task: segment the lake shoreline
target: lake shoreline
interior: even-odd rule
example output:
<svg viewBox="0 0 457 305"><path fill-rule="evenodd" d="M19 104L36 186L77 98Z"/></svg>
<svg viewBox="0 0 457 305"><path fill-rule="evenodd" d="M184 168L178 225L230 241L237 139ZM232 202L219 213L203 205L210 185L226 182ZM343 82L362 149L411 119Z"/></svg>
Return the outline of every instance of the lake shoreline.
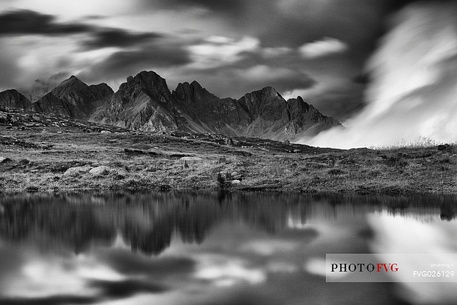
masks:
<svg viewBox="0 0 457 305"><path fill-rule="evenodd" d="M402 195L423 194L457 195L457 147L452 145L427 147L384 149L362 149L340 150L256 139L230 138L214 135L166 134L152 134L137 132L119 132L103 131L81 132L77 129L65 131L39 128L15 129L0 126L0 192L6 194L26 192L121 191L133 191L262 192L369 194Z"/></svg>

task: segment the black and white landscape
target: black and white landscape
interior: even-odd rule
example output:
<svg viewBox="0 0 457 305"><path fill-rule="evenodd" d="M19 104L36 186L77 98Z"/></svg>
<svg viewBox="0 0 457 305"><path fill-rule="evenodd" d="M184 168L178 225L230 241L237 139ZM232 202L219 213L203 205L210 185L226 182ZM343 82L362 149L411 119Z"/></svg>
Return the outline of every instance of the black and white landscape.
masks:
<svg viewBox="0 0 457 305"><path fill-rule="evenodd" d="M84 0L4 0L0 2L0 304L272 304L454 304L457 297L457 221L457 2L440 0ZM350 255L349 269L331 258L339 254ZM363 266L359 254L374 260Z"/></svg>

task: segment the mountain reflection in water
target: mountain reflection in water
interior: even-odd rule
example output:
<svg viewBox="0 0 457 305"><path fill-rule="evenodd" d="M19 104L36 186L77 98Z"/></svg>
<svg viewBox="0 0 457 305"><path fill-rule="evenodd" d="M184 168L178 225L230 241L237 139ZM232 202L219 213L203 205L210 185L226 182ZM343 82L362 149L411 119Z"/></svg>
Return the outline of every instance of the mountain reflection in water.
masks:
<svg viewBox="0 0 457 305"><path fill-rule="evenodd" d="M457 252L456 243L449 234L456 226L457 200L452 197L369 197L317 196L266 194L175 194L171 193L139 194L66 194L52 196L28 195L0 198L0 304L105 304L118 300L123 304L363 304L408 304L413 301L419 303L421 299L409 297L418 286L387 283L326 283L323 268L326 253L380 253L398 245L410 245L409 250L414 251L414 245L427 240L417 232L409 231L400 238L392 230L402 230L402 225L423 224L422 230L432 229L448 239L448 251ZM429 291L426 299L439 303L441 299Z"/></svg>

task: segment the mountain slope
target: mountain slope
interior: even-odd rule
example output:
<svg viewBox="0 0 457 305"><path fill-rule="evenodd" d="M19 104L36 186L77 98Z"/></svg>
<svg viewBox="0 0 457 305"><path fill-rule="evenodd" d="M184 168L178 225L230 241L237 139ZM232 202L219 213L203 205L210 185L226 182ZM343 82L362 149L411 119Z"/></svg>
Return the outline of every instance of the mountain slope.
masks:
<svg viewBox="0 0 457 305"><path fill-rule="evenodd" d="M50 92L34 103L34 109L39 112L52 113L67 116L78 119L91 120L96 114L109 100L114 93L108 85L102 84L89 86L74 76L72 76L64 81Z"/></svg>
<svg viewBox="0 0 457 305"><path fill-rule="evenodd" d="M172 95L167 86L166 81L154 72L142 72L134 77L129 77L127 81L121 85L119 89L113 96L105 108L95 119L103 123L131 129L156 132L161 131L171 131L178 130L178 126L184 127L186 121L176 107Z"/></svg>
<svg viewBox="0 0 457 305"><path fill-rule="evenodd" d="M235 136L241 134L245 128L249 125L250 121L249 114L243 108L238 101L230 98L221 99L206 90L198 82L194 81L191 83L180 83L172 94L179 105L189 116L193 121L197 122L210 133L219 133L231 136Z"/></svg>
<svg viewBox="0 0 457 305"><path fill-rule="evenodd" d="M323 115L312 106L306 103L300 97L286 101L273 87L267 87L247 94L238 100L228 98L221 99L209 92L195 81L190 84L186 83L179 84L174 92L173 96L179 104L189 115L193 120L201 124L211 132L220 133L229 136L241 136L263 138L278 140L292 140L305 137L310 138L322 131L341 124L337 121Z"/></svg>
<svg viewBox="0 0 457 305"><path fill-rule="evenodd" d="M33 103L14 89L0 93L0 105L45 113L55 114L77 119L103 123L128 129L155 132L167 132L178 131L194 133L214 133L232 137L242 136L278 140L292 140L310 138L322 131L341 124L334 119L323 115L316 109L299 98L286 101L274 88L268 87L248 93L239 99L225 98L221 99L204 88L197 81L180 83L173 92L170 91L165 80L153 71L144 71L129 77L116 93L106 84L93 85L89 86L74 76L65 80L37 101Z"/></svg>
<svg viewBox="0 0 457 305"><path fill-rule="evenodd" d="M12 108L26 110L32 110L33 107L31 101L28 99L23 95L16 90L12 89L11 90L7 90L2 92L0 92L0 109L5 109Z"/></svg>

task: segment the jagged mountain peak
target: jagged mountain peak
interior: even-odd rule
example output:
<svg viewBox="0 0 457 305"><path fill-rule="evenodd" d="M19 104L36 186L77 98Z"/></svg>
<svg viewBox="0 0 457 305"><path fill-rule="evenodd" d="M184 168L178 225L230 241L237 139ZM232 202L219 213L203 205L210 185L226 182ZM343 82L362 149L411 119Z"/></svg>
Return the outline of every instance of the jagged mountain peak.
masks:
<svg viewBox="0 0 457 305"><path fill-rule="evenodd" d="M323 115L315 108L299 97L286 101L276 89L270 86L246 94L237 100L230 98L221 99L208 91L197 81L179 83L174 91L170 92L165 79L153 71L142 71L134 76L129 76L116 93L105 83L89 86L73 74L54 89L33 104L26 98L13 91L0 94L0 106L35 110L39 112L53 113L80 119L97 121L136 130L160 132L171 131L179 131L203 133L218 133L230 136L246 136L279 140L311 137L323 130L339 125L338 121Z"/></svg>
<svg viewBox="0 0 457 305"><path fill-rule="evenodd" d="M75 75L71 75L68 79L64 80L59 86L65 85L82 84L87 85L77 77Z"/></svg>
<svg viewBox="0 0 457 305"><path fill-rule="evenodd" d="M258 91L260 91L260 92L268 94L272 96L276 96L281 97L281 96L278 91L274 88L270 86L266 86L268 87L265 87Z"/></svg>
<svg viewBox="0 0 457 305"><path fill-rule="evenodd" d="M259 90L248 93L238 100L240 104L250 116L253 120L256 118L261 118L268 121L276 121L282 119L282 114L287 105L287 104L283 97L272 87L268 86L263 88Z"/></svg>
<svg viewBox="0 0 457 305"><path fill-rule="evenodd" d="M107 93L113 94L114 92L112 88L108 85L105 83L101 83L99 84L88 86L91 88L95 88L100 91Z"/></svg>
<svg viewBox="0 0 457 305"><path fill-rule="evenodd" d="M161 84L162 85L166 84L166 80L156 73L152 71L143 71L139 73L132 79L135 80L139 80L143 82L147 85L152 85L152 86Z"/></svg>
<svg viewBox="0 0 457 305"><path fill-rule="evenodd" d="M190 83L186 82L182 83L179 83L175 90L173 92L173 97L179 101L188 101L199 102L203 100L209 101L219 99L219 98L201 86L198 82L194 80Z"/></svg>
<svg viewBox="0 0 457 305"><path fill-rule="evenodd" d="M195 80L193 80L190 85L194 88L203 89L203 88L200 83Z"/></svg>
<svg viewBox="0 0 457 305"><path fill-rule="evenodd" d="M67 95L71 92L79 91L88 87L88 85L76 77L76 76L72 75L72 76L62 82L55 88L51 91L54 95L60 98L61 98L66 95Z"/></svg>
<svg viewBox="0 0 457 305"><path fill-rule="evenodd" d="M153 71L143 71L134 76L129 76L126 82L121 85L118 92L130 92L131 90L138 91L142 91L150 95L154 95L158 93L164 95L171 95L167 85L166 80Z"/></svg>
<svg viewBox="0 0 457 305"><path fill-rule="evenodd" d="M283 99L276 89L270 86L268 86L259 90L253 91L244 95L244 97L256 97L260 102L264 101L268 98L278 98Z"/></svg>

